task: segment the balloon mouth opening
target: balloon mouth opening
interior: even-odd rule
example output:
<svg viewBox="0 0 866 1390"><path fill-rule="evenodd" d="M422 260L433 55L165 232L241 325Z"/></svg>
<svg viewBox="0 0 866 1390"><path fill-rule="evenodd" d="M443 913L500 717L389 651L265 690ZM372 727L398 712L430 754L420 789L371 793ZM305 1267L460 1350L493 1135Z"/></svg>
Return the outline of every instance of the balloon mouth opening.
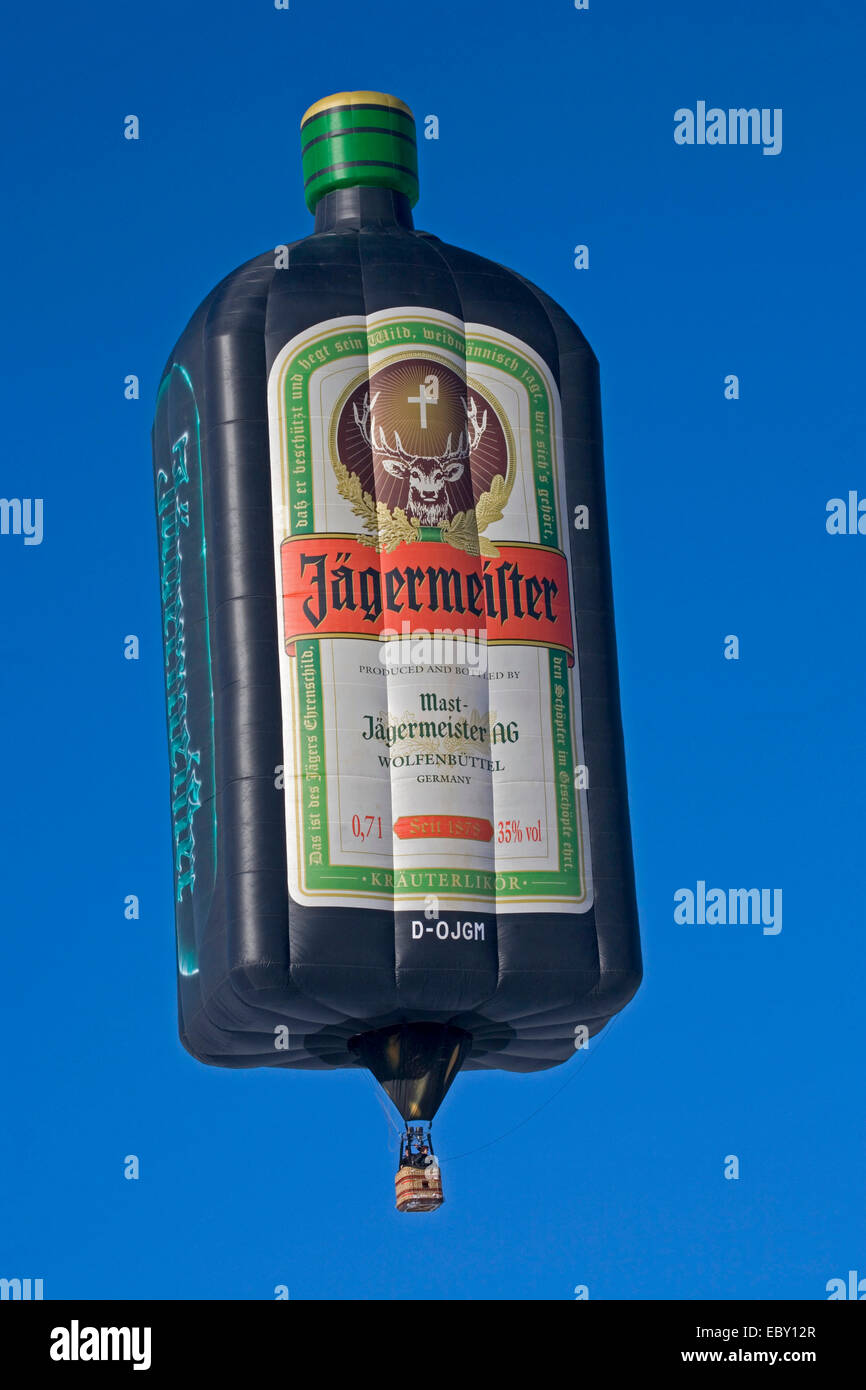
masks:
<svg viewBox="0 0 866 1390"><path fill-rule="evenodd" d="M357 1035L348 1041L349 1051L368 1069L383 1088L407 1124L432 1120L471 1048L472 1038L466 1031L449 1024L403 1022Z"/></svg>

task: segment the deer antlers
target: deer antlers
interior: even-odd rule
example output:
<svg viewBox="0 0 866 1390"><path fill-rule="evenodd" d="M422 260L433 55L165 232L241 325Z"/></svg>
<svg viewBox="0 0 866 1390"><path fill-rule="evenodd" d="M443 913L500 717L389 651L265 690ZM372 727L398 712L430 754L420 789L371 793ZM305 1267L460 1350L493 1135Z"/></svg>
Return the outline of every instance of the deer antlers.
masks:
<svg viewBox="0 0 866 1390"><path fill-rule="evenodd" d="M374 411L380 392L376 392L371 399L367 391L360 414L357 403L353 405L354 418L360 432L375 454L395 456L405 463L410 464L420 457L435 457L442 463L466 459L477 446L487 428L488 412L484 411L483 418L479 420L477 403L474 399L461 398L466 418L467 430L461 430L456 446L452 444L453 434L449 433L444 450L441 454L430 456L412 454L403 447L398 431L394 432L394 447L389 444L382 427L378 426L378 443Z"/></svg>
<svg viewBox="0 0 866 1390"><path fill-rule="evenodd" d="M479 422L478 417L478 406L474 398L468 403L466 398L462 398L468 428L465 445L463 431L459 437L457 450L452 457L466 458L476 448L487 427L488 411L484 411L483 419ZM450 449L451 439L450 435L445 449Z"/></svg>
<svg viewBox="0 0 866 1390"><path fill-rule="evenodd" d="M373 410L380 393L378 391L370 400L369 393L365 393L362 410L359 415L357 402L353 406L353 412L356 423L363 437L375 454L390 456L396 454L403 463L411 464L419 456L411 454L404 449L399 435L395 430L395 448L389 445L382 427L378 429L379 443L376 439L376 425Z"/></svg>

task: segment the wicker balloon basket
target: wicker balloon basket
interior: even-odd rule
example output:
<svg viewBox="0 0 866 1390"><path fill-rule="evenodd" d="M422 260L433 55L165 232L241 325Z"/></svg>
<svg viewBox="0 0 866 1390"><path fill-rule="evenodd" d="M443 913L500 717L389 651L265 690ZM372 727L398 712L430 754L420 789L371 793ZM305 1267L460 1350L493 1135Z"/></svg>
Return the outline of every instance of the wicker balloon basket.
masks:
<svg viewBox="0 0 866 1390"><path fill-rule="evenodd" d="M440 1168L434 1164L427 1167L401 1166L398 1170L395 1178L396 1200L397 1210L401 1212L425 1212L434 1210L441 1206L444 1200Z"/></svg>

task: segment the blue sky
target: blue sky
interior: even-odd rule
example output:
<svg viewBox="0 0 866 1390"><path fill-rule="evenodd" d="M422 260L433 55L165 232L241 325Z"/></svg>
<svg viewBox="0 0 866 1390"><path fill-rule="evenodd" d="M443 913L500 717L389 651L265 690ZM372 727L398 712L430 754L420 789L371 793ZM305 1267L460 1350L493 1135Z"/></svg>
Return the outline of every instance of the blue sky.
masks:
<svg viewBox="0 0 866 1390"><path fill-rule="evenodd" d="M828 536L826 502L866 488L864 461L862 15L842 0L732 0L724 6L610 0L436 4L293 0L287 13L259 3L149 3L146 7L49 5L11 15L2 96L6 331L0 344L5 404L0 496L45 499L43 544L0 535L0 704L5 792L0 809L5 1114L12 1121L0 1140L0 1276L43 1277L46 1297L265 1298L284 1283L294 1298L570 1299L580 1283L596 1298L824 1298L827 1279L866 1268L862 1070L864 758L862 604L866 536ZM363 1074L232 1073L197 1065L177 1043L164 717L149 428L162 362L198 301L234 265L312 228L301 191L298 121L309 103L336 90L384 89L440 119L440 141L422 143L418 226L519 269L558 299L580 323L601 360L610 520L628 774L647 978L626 1013L576 1062L533 1078L470 1074L456 1083L436 1122L448 1201L437 1216L409 1221L393 1212L391 1131ZM783 109L783 152L674 144L674 110L697 104ZM672 895L697 883L783 889L783 930L676 925ZM352 1160L346 1172L323 1159L337 1132ZM127 633L141 637L141 660L122 660ZM141 400L123 400L126 374L141 376ZM123 1180L124 1155L140 1156L140 1181ZM128 113L142 121L137 144L121 138ZM126 894L140 895L141 920L123 919ZM590 246L589 270L572 268L575 244ZM740 660L722 659L729 633L740 637ZM739 375L740 400L723 398L727 374ZM740 1157L740 1179L722 1177L727 1154Z"/></svg>

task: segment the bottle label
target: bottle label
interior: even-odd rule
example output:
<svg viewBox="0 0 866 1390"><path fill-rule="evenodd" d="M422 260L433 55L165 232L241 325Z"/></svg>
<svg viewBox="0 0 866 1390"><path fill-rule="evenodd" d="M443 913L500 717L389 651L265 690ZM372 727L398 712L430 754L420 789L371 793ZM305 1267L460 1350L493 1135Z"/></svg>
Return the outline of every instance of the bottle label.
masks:
<svg viewBox="0 0 866 1390"><path fill-rule="evenodd" d="M417 909L434 902L468 910L584 912L593 901L564 471L560 399L549 368L527 344L500 331L432 310L408 308L322 322L285 345L269 373L269 402L275 569L278 603L289 887L294 900L309 905Z"/></svg>

